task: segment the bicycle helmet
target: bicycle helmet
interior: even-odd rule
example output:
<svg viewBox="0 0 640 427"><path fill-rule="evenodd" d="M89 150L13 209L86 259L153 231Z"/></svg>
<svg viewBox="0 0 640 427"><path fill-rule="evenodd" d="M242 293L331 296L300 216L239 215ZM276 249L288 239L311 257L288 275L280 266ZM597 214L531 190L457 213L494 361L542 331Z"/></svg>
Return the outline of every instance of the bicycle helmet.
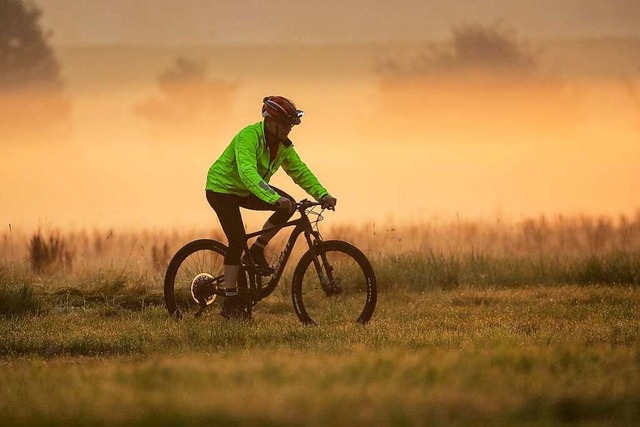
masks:
<svg viewBox="0 0 640 427"><path fill-rule="evenodd" d="M297 125L301 123L301 118L304 114L303 110L298 110L292 101L282 96L268 96L263 99L262 112L262 116L272 118L279 122L289 123L287 124Z"/></svg>

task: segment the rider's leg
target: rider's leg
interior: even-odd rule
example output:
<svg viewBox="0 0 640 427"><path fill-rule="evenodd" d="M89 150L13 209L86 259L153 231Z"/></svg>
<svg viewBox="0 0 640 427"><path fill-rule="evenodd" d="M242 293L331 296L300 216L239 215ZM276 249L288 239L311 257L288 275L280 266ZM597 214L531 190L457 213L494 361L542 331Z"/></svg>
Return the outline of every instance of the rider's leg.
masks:
<svg viewBox="0 0 640 427"><path fill-rule="evenodd" d="M258 247L263 249L277 233L280 229L275 229L260 235L251 247L251 249ZM272 222L270 217L263 225L262 230L264 230L279 226L278 222ZM288 218L283 221L279 224L286 222Z"/></svg>
<svg viewBox="0 0 640 427"><path fill-rule="evenodd" d="M295 211L289 211L278 209L273 205L270 205L254 197L248 196L243 202L242 206L250 209L263 210L273 210L275 211L267 221L263 225L262 230L264 230L282 225L288 221ZM263 252L264 248L278 232L279 228L260 235L250 248L252 255L255 259L255 255L264 257ZM291 200L292 203L295 203L295 199L285 192L275 187L271 187L282 197L285 197Z"/></svg>
<svg viewBox="0 0 640 427"><path fill-rule="evenodd" d="M207 200L218 216L220 223L229 243L229 248L225 256L224 263L224 270L225 282L220 287L225 289L229 296L237 295L237 280L239 272L241 255L246 243L246 236L239 208L241 198L234 195L218 193L206 191Z"/></svg>
<svg viewBox="0 0 640 427"><path fill-rule="evenodd" d="M224 282L225 296L235 296L238 294L237 289L237 281L239 273L240 265L230 265L224 264Z"/></svg>

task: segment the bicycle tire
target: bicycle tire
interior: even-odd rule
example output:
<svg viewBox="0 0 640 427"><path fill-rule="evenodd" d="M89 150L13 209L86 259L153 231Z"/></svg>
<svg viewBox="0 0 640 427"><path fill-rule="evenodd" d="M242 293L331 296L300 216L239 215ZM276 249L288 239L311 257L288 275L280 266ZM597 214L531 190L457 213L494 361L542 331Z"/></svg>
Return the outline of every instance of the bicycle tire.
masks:
<svg viewBox="0 0 640 427"><path fill-rule="evenodd" d="M377 284L374 271L368 259L360 250L348 242L335 240L318 243L313 250L307 251L301 258L294 271L292 283L292 297L295 314L303 324L314 325L321 325L347 321L354 321L361 324L365 324L372 318L377 302ZM339 290L333 293L327 290L327 285L321 284L316 270L313 263L314 251L323 265L323 259L327 259L333 270L334 282ZM326 266L323 266L323 272L328 275Z"/></svg>
<svg viewBox="0 0 640 427"><path fill-rule="evenodd" d="M165 305L170 315L180 318L185 311L198 309L198 305L187 291L191 281L199 273L208 273L215 277L223 274L224 257L227 251L227 246L218 241L209 239L200 239L188 243L178 250L169 263L164 277L164 293ZM188 260L198 252L202 252L199 262L195 262L185 265ZM209 259L206 259L206 254L209 254Z"/></svg>

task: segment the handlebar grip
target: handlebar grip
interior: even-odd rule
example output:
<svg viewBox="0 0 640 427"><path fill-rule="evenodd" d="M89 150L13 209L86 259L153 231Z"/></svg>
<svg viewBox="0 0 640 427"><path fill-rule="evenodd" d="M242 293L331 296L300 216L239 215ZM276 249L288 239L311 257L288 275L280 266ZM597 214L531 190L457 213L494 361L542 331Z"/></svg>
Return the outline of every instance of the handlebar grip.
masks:
<svg viewBox="0 0 640 427"><path fill-rule="evenodd" d="M323 204L319 202L313 202L307 199L304 199L297 203L296 202L296 207L298 208L302 208L304 209L315 206L320 206Z"/></svg>

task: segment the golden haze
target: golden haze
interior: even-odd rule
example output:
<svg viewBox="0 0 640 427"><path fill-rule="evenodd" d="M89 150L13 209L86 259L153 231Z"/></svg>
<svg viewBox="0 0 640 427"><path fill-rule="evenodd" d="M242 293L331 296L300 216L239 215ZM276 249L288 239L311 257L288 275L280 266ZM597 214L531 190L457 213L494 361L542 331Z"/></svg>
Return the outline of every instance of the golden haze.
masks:
<svg viewBox="0 0 640 427"><path fill-rule="evenodd" d="M640 204L636 188L640 178L640 80L632 56L600 59L584 68L594 49L605 49L600 42L584 43L584 54L556 42L547 49L546 65L555 72L550 80L511 86L507 83L475 84L444 77L385 82L374 70L378 59L389 47L363 46L181 48L58 48L58 52L72 105L71 134L66 137L27 141L15 134L5 141L0 166L0 221L29 229L40 224L68 227L102 226L151 227L199 227L218 224L204 197L204 181L208 168L240 127L259 120L260 98L271 93L291 96L307 113L302 124L290 135L304 160L339 200L338 213L330 214L332 222L370 221L421 221L436 216L516 216L559 213L633 214ZM209 76L238 85L227 117L204 117L191 125L164 123L161 133L136 112L136 104L160 93L156 78L179 56L207 60ZM272 182L300 198L306 196L281 170ZM249 214L249 224L258 226L265 214ZM625 47L637 53L640 43Z"/></svg>

